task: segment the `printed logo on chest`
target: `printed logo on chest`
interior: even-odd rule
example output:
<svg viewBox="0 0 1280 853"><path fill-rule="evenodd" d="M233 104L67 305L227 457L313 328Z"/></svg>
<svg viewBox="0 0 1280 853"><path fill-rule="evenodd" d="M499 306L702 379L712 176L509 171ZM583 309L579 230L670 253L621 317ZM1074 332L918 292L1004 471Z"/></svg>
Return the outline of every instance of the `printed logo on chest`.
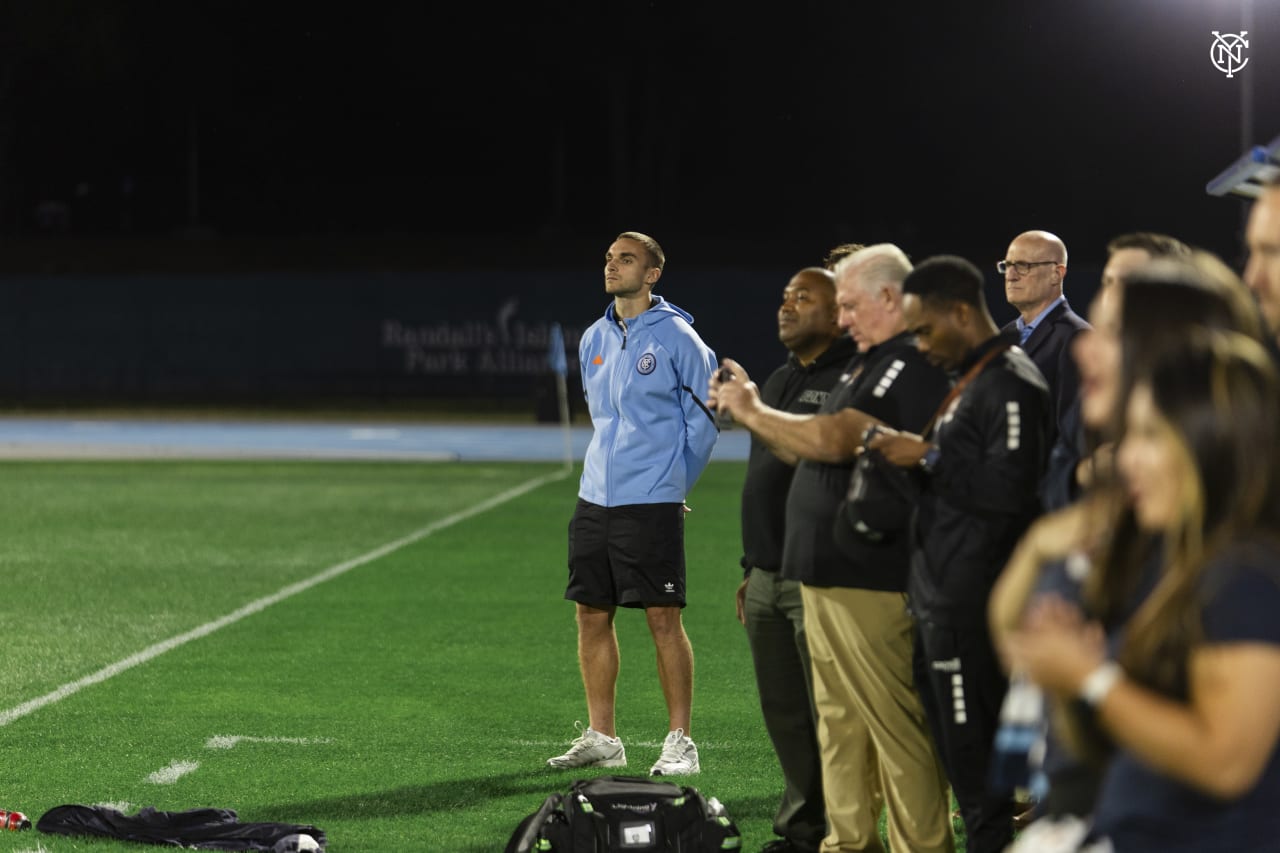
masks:
<svg viewBox="0 0 1280 853"><path fill-rule="evenodd" d="M808 404L816 406L821 406L827 399L829 392L815 389L806 389L797 397L797 402L801 404Z"/></svg>

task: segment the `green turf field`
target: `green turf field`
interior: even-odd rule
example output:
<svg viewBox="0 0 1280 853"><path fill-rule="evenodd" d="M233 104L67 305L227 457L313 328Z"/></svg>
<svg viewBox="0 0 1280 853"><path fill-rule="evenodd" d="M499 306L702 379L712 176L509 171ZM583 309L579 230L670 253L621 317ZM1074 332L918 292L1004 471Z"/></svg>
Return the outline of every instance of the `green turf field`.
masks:
<svg viewBox="0 0 1280 853"><path fill-rule="evenodd" d="M500 851L520 818L577 777L615 771L551 771L544 759L563 750L585 712L577 669L572 605L563 600L565 533L578 478L551 464L154 462L15 462L0 464L0 550L5 586L0 605L6 652L0 678L0 807L24 811L32 820L59 803L110 804L131 814L143 805L168 810L235 808L242 820L311 823L327 831L330 851L474 853ZM697 659L694 728L704 771L689 781L726 804L751 852L767 841L779 790L778 768L760 720L746 639L734 617L733 592L740 578L738 497L744 465L713 462L691 497L687 528L689 606L684 617ZM623 611L618 621L622 659L617 718L634 774L646 774L667 728L651 647L641 614ZM0 832L0 851L148 849L138 845L45 835Z"/></svg>

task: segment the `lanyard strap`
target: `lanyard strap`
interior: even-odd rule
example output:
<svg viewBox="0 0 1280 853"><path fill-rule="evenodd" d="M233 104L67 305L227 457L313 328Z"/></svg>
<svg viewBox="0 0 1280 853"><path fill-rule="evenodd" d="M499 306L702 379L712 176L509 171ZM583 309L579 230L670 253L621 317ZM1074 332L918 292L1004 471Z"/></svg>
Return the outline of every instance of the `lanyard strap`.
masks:
<svg viewBox="0 0 1280 853"><path fill-rule="evenodd" d="M930 420L921 435L925 437L929 436L935 427L936 423L965 388L991 360L1012 347L1012 343L1003 343L990 350L965 373L952 387Z"/></svg>

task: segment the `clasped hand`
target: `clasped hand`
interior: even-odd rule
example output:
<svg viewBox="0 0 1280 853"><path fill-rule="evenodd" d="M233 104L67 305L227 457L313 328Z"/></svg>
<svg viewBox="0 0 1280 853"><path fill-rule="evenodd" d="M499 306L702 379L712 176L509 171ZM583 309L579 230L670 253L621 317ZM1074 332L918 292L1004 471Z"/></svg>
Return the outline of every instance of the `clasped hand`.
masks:
<svg viewBox="0 0 1280 853"><path fill-rule="evenodd" d="M1079 608L1054 594L1045 594L1034 600L1029 607L1020 628L1004 636L1001 642L1001 656L1007 661L1011 671L1022 673L1045 690L1069 697L1078 693L1085 678L1106 659L1104 632L1098 623L1086 621Z"/></svg>

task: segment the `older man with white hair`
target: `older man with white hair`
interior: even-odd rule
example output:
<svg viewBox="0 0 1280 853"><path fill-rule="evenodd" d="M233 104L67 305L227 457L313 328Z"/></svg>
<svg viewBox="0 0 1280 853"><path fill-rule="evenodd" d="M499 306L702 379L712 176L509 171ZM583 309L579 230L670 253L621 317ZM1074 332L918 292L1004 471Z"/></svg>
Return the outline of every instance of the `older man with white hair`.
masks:
<svg viewBox="0 0 1280 853"><path fill-rule="evenodd" d="M788 495L781 577L800 581L817 716L828 830L819 851L883 851L877 824L882 790L891 848L919 853L949 853L954 850L947 784L913 677L913 622L904 605L909 556L905 535L866 541L851 533L838 539L839 507L848 492L851 471L867 427L876 423L907 430L923 430L949 389L946 374L919 354L902 314L902 283L913 266L898 246L882 244L862 249L841 260L835 267L838 320L861 351L815 415L796 415L763 405L757 387L735 361L724 360L732 379L712 378L709 398L783 458L800 459Z"/></svg>

